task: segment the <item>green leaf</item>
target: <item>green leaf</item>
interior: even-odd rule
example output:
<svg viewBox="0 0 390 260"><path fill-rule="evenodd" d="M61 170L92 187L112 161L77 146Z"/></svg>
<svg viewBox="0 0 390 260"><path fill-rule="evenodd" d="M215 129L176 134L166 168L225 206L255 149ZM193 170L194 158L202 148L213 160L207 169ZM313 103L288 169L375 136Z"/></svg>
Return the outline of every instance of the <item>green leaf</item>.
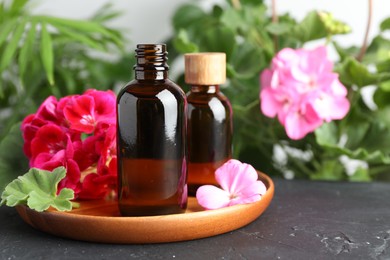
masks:
<svg viewBox="0 0 390 260"><path fill-rule="evenodd" d="M23 9L28 2L28 0L13 0L11 5L10 8L9 12L11 16L17 15L22 12Z"/></svg>
<svg viewBox="0 0 390 260"><path fill-rule="evenodd" d="M353 175L349 176L349 180L352 181L357 181L361 182L364 181L369 182L367 181L372 181L372 179L369 173L369 170L361 167L359 167L355 172Z"/></svg>
<svg viewBox="0 0 390 260"><path fill-rule="evenodd" d="M347 84L354 85L361 87L376 84L383 81L390 80L390 73L386 72L387 73L377 73L377 74L369 72L366 66L359 62L355 59L350 57L345 60L337 69L341 81Z"/></svg>
<svg viewBox="0 0 390 260"><path fill-rule="evenodd" d="M6 41L11 31L15 29L15 26L18 21L16 20L18 19L9 19L11 20L7 20L0 28L0 46Z"/></svg>
<svg viewBox="0 0 390 260"><path fill-rule="evenodd" d="M233 68L233 76L237 78L251 78L259 74L262 68L263 69L266 64L265 60L264 55L261 49L250 44L243 44L238 46L232 57L230 64L233 66L228 69L230 70L229 75L232 71Z"/></svg>
<svg viewBox="0 0 390 260"><path fill-rule="evenodd" d="M4 4L6 3L2 2L0 4L0 22L2 23L4 19L4 15L5 11Z"/></svg>
<svg viewBox="0 0 390 260"><path fill-rule="evenodd" d="M341 147L338 143L338 138L334 138L338 135L337 130L338 129L331 125L334 124L331 122L322 126L315 131L315 135L317 143L325 149L330 152L335 156L342 155L346 155L352 159L355 159L367 161L369 163L375 163L390 164L390 156L386 153L379 150L374 150L371 152L364 148L360 147L356 149L352 150L345 147ZM370 132L367 131L366 137L371 134L374 134L372 138L376 139L375 134L374 135L375 129L374 131L370 130ZM354 129L357 129L356 125ZM368 143L372 143L369 140Z"/></svg>
<svg viewBox="0 0 390 260"><path fill-rule="evenodd" d="M390 81L386 81L384 82L383 82L379 85L380 89L386 92L390 92Z"/></svg>
<svg viewBox="0 0 390 260"><path fill-rule="evenodd" d="M375 103L378 107L378 108L382 109L390 105L390 88L389 90L390 82L388 81L380 85L381 87L376 90L373 98Z"/></svg>
<svg viewBox="0 0 390 260"><path fill-rule="evenodd" d="M198 24L202 18L206 16L205 12L198 6L196 5L191 4L187 4L178 8L175 13L172 19L173 27L174 25L175 30L178 30L182 28L187 29L192 26L196 26L197 22Z"/></svg>
<svg viewBox="0 0 390 260"><path fill-rule="evenodd" d="M376 63L377 72L379 73L386 72L390 71L390 59L389 59L382 61L378 61L377 65Z"/></svg>
<svg viewBox="0 0 390 260"><path fill-rule="evenodd" d="M26 205L32 209L41 212L48 209L51 206L60 211L72 210L72 205L70 200L74 198L74 194L73 190L65 188L57 195L57 188L58 184L66 175L66 169L63 167L58 167L51 172L34 168L30 169L27 173L8 184L1 196L0 206L4 204L11 207L18 205Z"/></svg>
<svg viewBox="0 0 390 260"><path fill-rule="evenodd" d="M175 49L181 53L189 53L198 52L198 47L195 43L191 42L188 36L188 32L183 29L180 29L178 34L177 35L174 39L173 42Z"/></svg>
<svg viewBox="0 0 390 260"><path fill-rule="evenodd" d="M123 42L119 34L116 33L111 30L107 29L103 26L97 22L92 21L78 20L74 20L54 17L48 16L38 16L39 19L47 23L49 23L55 27L59 26L71 28L76 31L88 34L100 34L103 36L107 37L110 41L114 42L117 46L121 47L123 46Z"/></svg>
<svg viewBox="0 0 390 260"><path fill-rule="evenodd" d="M390 41L386 38L381 35L378 35L373 39L368 47L364 56L363 61L368 64L369 63L376 64L386 62L390 59ZM378 67L378 72L382 72L381 71Z"/></svg>
<svg viewBox="0 0 390 260"><path fill-rule="evenodd" d="M263 31L263 27L265 26L266 22L264 19L266 10L265 6L261 4L258 4L254 6L248 6L242 5L242 8L239 10L232 8L225 10L221 17L221 22L229 28L246 38L252 31L256 30Z"/></svg>
<svg viewBox="0 0 390 260"><path fill-rule="evenodd" d="M335 19L334 18L332 14L328 12L320 11L322 12L317 12L326 29L326 30L329 35L344 34L349 33L351 30L350 26L339 20Z"/></svg>
<svg viewBox="0 0 390 260"><path fill-rule="evenodd" d="M214 5L212 11L213 18L214 16L217 20L218 19L223 15L224 11L219 5Z"/></svg>
<svg viewBox="0 0 390 260"><path fill-rule="evenodd" d="M29 194L30 196L28 199L27 203L29 207L36 210L37 211L41 212L47 209L51 206L55 207L57 210L64 211L68 211L72 209L72 205L70 201L74 198L74 194L73 190L69 189L62 189L59 194L55 197L54 198L50 197L45 194L38 192L34 190Z"/></svg>
<svg viewBox="0 0 390 260"><path fill-rule="evenodd" d="M0 71L3 71L8 67L12 60L16 52L16 51L19 47L19 43L25 29L26 21L24 20L17 25L10 41L5 48L5 49L1 58L0 65Z"/></svg>
<svg viewBox="0 0 390 260"><path fill-rule="evenodd" d="M27 34L26 38L22 47L21 47L18 59L20 77L22 80L25 73L27 65L32 58L34 58L33 56L33 52L36 35L36 24L34 21L30 24L30 28Z"/></svg>
<svg viewBox="0 0 390 260"><path fill-rule="evenodd" d="M45 69L46 74L48 81L50 85L54 85L54 63L53 46L51 37L47 30L46 25L45 23L42 23L41 34L41 57L44 69Z"/></svg>
<svg viewBox="0 0 390 260"><path fill-rule="evenodd" d="M23 140L20 128L20 123L19 123L12 126L9 132L6 133L5 137L1 140L0 145L0 194L2 193L6 185L16 178L28 169L28 163L27 159L23 153Z"/></svg>
<svg viewBox="0 0 390 260"><path fill-rule="evenodd" d="M382 31L389 30L390 28L390 17L388 18L387 18L380 23L380 30Z"/></svg>
<svg viewBox="0 0 390 260"><path fill-rule="evenodd" d="M229 28L230 28L235 31L238 31L240 28L242 32L247 30L246 28L251 24L249 24L244 21L243 22L243 18L239 11L238 11L234 9L228 9L224 11L221 17L221 22Z"/></svg>
<svg viewBox="0 0 390 260"><path fill-rule="evenodd" d="M336 125L332 122L328 123L323 124L320 128L319 128L315 131L316 139L319 144L336 146L338 141L338 134Z"/></svg>
<svg viewBox="0 0 390 260"><path fill-rule="evenodd" d="M62 68L62 69L58 71L59 76L62 78L65 84L67 91L67 93L76 93L76 79L75 79L73 71L69 70L65 68ZM59 77L56 78L59 79Z"/></svg>
<svg viewBox="0 0 390 260"><path fill-rule="evenodd" d="M327 33L326 28L320 17L316 11L313 11L308 13L301 23L300 23L293 28L291 36L297 38L303 42L319 39L323 38L327 36Z"/></svg>
<svg viewBox="0 0 390 260"><path fill-rule="evenodd" d="M236 47L235 36L234 32L230 29L225 27L217 26L219 27L213 27L206 30L203 35L200 35L200 43L199 45L200 51L207 52L222 52L226 53L227 58L228 62L230 58Z"/></svg>
<svg viewBox="0 0 390 260"><path fill-rule="evenodd" d="M335 158L336 159L330 160L324 160L321 165L314 173L309 176L311 180L319 180L338 181L344 179L345 175L344 174L344 169L340 162Z"/></svg>
<svg viewBox="0 0 390 260"><path fill-rule="evenodd" d="M267 25L265 29L270 33L274 35L282 35L290 33L293 27L293 25L288 23L284 23L280 22L281 23L271 23Z"/></svg>
<svg viewBox="0 0 390 260"><path fill-rule="evenodd" d="M260 2L261 4L262 2L263 1L256 0L240 0L240 3L244 6L258 6Z"/></svg>
<svg viewBox="0 0 390 260"><path fill-rule="evenodd" d="M112 10L113 4L111 3L106 3L93 15L92 20L96 22L102 23L117 17L121 15L124 12L118 11L116 11Z"/></svg>
<svg viewBox="0 0 390 260"><path fill-rule="evenodd" d="M59 32L78 42L85 44L85 45L97 50L105 51L107 50L104 45L102 45L100 41L89 38L88 36L77 31L75 31L68 29L69 28L61 25L56 25L56 27L59 31Z"/></svg>
<svg viewBox="0 0 390 260"><path fill-rule="evenodd" d="M342 62L343 61L351 56L355 57L356 56L357 56L360 50L361 49L357 47L353 47L345 48L341 47L338 43L333 41L332 43L335 48L335 49L340 57L340 61Z"/></svg>

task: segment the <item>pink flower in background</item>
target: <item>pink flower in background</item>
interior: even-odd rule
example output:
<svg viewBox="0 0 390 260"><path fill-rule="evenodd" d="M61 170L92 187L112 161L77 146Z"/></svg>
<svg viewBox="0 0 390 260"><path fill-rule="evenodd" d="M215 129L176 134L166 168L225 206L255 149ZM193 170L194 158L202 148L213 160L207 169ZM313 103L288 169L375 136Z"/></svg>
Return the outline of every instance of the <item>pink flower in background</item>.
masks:
<svg viewBox="0 0 390 260"><path fill-rule="evenodd" d="M260 78L261 84L260 101L261 99L261 110L263 114L269 117L273 117L277 116L280 123L285 127L287 135L292 139L301 139L314 130L322 125L324 121L329 122L333 120L342 119L348 113L350 106L347 96L347 90L340 82L336 73L332 72L333 66L332 62L327 57L326 49L323 45L313 50L309 50L301 49L295 50L288 48L281 50L272 60L271 68L263 71Z"/></svg>
<svg viewBox="0 0 390 260"><path fill-rule="evenodd" d="M222 189L212 185L205 185L198 188L196 195L197 200L200 205L206 209L216 209L239 204L251 203L260 200L262 196L266 193L266 188L263 182L259 181L257 172L251 165L243 163L235 159L231 159L216 170L215 177Z"/></svg>
<svg viewBox="0 0 390 260"><path fill-rule="evenodd" d="M74 190L76 199L95 199L102 198L115 189L116 181L116 144L115 140L116 122L116 109L115 94L111 91L88 90L83 95L73 95L64 97L59 100L52 96L47 98L38 109L36 114L29 115L24 120L21 127L24 141L24 151L30 162L30 167L48 170L53 170L60 166L65 166L68 175L59 183L59 190L66 187Z"/></svg>

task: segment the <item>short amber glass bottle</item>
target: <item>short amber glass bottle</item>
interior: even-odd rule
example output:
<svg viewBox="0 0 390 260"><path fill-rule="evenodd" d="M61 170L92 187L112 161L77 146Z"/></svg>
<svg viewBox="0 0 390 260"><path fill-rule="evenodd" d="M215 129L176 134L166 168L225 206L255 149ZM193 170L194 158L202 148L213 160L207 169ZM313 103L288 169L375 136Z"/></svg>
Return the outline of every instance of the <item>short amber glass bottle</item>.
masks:
<svg viewBox="0 0 390 260"><path fill-rule="evenodd" d="M194 195L198 187L205 184L216 184L214 173L216 169L232 157L232 136L233 132L232 111L231 105L228 99L220 90L220 84L224 83L226 79L226 57L225 53L193 53L185 55L185 82L191 86L191 91L187 93L188 111L188 132L187 136L188 148L188 176L189 194Z"/></svg>
<svg viewBox="0 0 390 260"><path fill-rule="evenodd" d="M187 104L185 94L180 87L168 79L167 53L165 44L138 44L136 51L135 79L126 85L119 93L117 99L117 138L118 160L118 201L121 214L127 216L142 216L171 214L184 212L187 205L187 189L186 182L187 174L186 151L186 112Z"/></svg>

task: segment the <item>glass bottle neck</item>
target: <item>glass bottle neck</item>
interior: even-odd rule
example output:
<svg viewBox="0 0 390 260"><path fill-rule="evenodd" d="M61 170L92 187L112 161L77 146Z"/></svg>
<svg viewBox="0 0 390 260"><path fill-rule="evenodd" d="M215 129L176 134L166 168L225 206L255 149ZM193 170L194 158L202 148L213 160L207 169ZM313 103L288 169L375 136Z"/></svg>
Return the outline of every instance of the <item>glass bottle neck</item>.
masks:
<svg viewBox="0 0 390 260"><path fill-rule="evenodd" d="M219 92L219 85L191 85L191 92L196 93L201 93L206 94L204 93L210 94Z"/></svg>
<svg viewBox="0 0 390 260"><path fill-rule="evenodd" d="M167 64L167 53L165 44L138 44L137 47L135 56L137 61L134 67L135 75L135 79L140 80L162 80L167 79L168 75L169 66Z"/></svg>
<svg viewBox="0 0 390 260"><path fill-rule="evenodd" d="M149 70L144 71L138 70L136 70L135 73L135 79L138 80L164 80L168 78L168 71Z"/></svg>

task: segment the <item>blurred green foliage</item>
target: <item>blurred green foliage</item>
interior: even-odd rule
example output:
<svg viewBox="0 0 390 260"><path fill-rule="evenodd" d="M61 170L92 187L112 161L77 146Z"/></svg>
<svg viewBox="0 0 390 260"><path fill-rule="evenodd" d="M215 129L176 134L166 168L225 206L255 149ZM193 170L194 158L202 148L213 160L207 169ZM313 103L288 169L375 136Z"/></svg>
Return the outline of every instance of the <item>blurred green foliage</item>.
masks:
<svg viewBox="0 0 390 260"><path fill-rule="evenodd" d="M124 53L124 40L121 32L103 25L119 15L110 5L105 5L91 17L85 20L68 19L44 15L33 15L31 11L34 1L20 0L0 1L0 191L10 181L28 170L28 163L23 153L22 146L23 146L20 129L20 121L27 115L36 111L39 106L48 96L53 95L58 98L72 94L79 94L90 88L105 90L114 88L116 84L125 82L132 78L131 66L134 62L134 55L128 55Z"/></svg>
<svg viewBox="0 0 390 260"><path fill-rule="evenodd" d="M329 180L348 180L357 181L390 180L390 40L385 36L390 27L390 18L384 20L380 26L380 32L370 43L362 60L356 59L361 46L342 46L333 36L350 32L349 26L334 18L329 12L311 11L299 22L288 14L278 14L277 23L272 21L269 7L261 0L242 0L235 6L229 0L206 11L196 4L187 4L179 7L172 18L173 34L167 41L169 49L169 61L172 65L182 54L189 52L207 52L218 51L227 53L227 82L222 90L230 98L234 112L234 157L250 164L270 175L288 176L291 172L297 178ZM0 188L27 170L28 166L22 151L22 142L19 123L27 114L35 112L44 99L51 95L58 97L84 92L87 88L112 89L118 84L129 80L133 77L131 67L134 62L134 55L124 52L124 40L121 32L104 25L121 14L106 5L87 20L75 20L43 15L32 15L30 2L26 0L0 1ZM259 77L262 70L269 67L273 56L282 48L300 48L314 40L322 40L335 49L338 56L335 69L344 85L348 88L352 108L346 118L326 124L302 140L292 141L285 134L283 127L274 119L267 118L261 114L259 106ZM376 108L369 107L361 94L368 85L375 88L373 99ZM362 166L348 171L345 166L345 160L359 160ZM182 75L177 80L186 88ZM336 38L342 40L342 35Z"/></svg>
<svg viewBox="0 0 390 260"><path fill-rule="evenodd" d="M297 178L364 181L390 179L390 116L389 112L390 96L390 40L385 37L384 32L390 29L390 18L381 23L381 32L369 45L362 61L357 60L359 48L355 46L343 47L334 40L334 35L345 34L351 31L349 26L333 17L331 13L315 11L309 12L303 20L297 21L288 14L279 15L276 23L272 21L270 9L263 1L244 0L215 5L209 12L194 4L187 4L179 7L173 17L172 21L175 32L171 40L176 50L182 54L187 52L218 51L227 53L227 69L228 81L223 92L230 98L234 112L234 157L252 164L258 169L272 175L292 175ZM259 106L259 77L262 70L270 66L271 59L282 48L302 48L306 43L321 39L336 50L339 57L334 69L339 73L340 79L347 88L352 106L348 116L342 120L325 124L314 133L298 141L290 140L285 134L283 127L275 120L262 115ZM369 108L363 99L362 90L367 86L376 86L374 98L377 109ZM350 171L346 165L354 165L352 160L358 160L360 166Z"/></svg>

